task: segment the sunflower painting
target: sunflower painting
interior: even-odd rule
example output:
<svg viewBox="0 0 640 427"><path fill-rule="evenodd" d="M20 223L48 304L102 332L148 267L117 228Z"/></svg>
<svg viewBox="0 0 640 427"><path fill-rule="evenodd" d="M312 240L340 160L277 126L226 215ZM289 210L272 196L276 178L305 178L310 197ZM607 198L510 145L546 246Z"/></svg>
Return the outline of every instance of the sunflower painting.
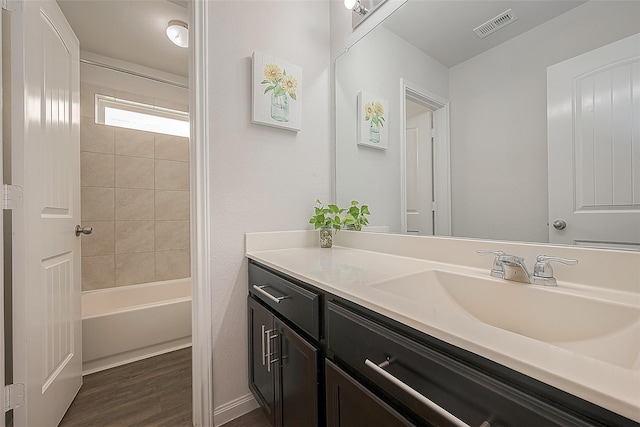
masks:
<svg viewBox="0 0 640 427"><path fill-rule="evenodd" d="M363 91L358 94L358 144L375 148L384 149L388 148L388 101Z"/></svg>
<svg viewBox="0 0 640 427"><path fill-rule="evenodd" d="M297 131L301 129L301 87L302 81L301 68L261 53L253 52L253 77L252 122Z"/></svg>

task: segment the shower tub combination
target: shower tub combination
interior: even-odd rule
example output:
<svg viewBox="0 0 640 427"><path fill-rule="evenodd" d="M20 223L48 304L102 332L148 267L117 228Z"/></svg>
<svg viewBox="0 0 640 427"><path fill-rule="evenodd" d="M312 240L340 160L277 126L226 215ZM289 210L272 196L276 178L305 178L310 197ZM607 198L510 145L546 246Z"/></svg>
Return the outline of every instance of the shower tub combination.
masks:
<svg viewBox="0 0 640 427"><path fill-rule="evenodd" d="M168 352L191 346L191 278L174 280L82 292L82 328L83 374L88 374Z"/></svg>

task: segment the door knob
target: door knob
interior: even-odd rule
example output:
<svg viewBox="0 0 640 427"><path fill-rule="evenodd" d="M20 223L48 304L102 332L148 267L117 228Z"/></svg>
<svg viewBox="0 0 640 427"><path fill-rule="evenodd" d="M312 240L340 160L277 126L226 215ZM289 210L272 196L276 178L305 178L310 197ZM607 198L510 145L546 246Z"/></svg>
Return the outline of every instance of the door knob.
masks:
<svg viewBox="0 0 640 427"><path fill-rule="evenodd" d="M79 225L76 225L75 230L75 234L76 236L80 236L80 234L84 234L87 235L92 234L93 230L92 227L88 226L87 227L83 227Z"/></svg>
<svg viewBox="0 0 640 427"><path fill-rule="evenodd" d="M558 230L562 230L566 228L567 224L564 220L558 219L553 222L553 227Z"/></svg>

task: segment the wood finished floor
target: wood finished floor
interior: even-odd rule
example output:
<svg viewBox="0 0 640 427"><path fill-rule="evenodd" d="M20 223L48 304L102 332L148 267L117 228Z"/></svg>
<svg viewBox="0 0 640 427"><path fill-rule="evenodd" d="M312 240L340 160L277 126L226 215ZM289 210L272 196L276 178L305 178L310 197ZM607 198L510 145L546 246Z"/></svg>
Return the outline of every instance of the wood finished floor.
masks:
<svg viewBox="0 0 640 427"><path fill-rule="evenodd" d="M127 427L131 426L158 427L184 427L192 425L191 347L85 376L83 380L83 385L59 426L62 427Z"/></svg>
<svg viewBox="0 0 640 427"><path fill-rule="evenodd" d="M258 408L221 426L222 427L271 427L271 426L263 412L261 408Z"/></svg>

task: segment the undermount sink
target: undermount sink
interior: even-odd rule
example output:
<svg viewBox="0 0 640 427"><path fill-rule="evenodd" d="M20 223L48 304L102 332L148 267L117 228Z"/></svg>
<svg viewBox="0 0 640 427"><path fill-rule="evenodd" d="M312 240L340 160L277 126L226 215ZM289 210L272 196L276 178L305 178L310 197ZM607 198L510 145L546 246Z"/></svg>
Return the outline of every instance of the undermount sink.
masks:
<svg viewBox="0 0 640 427"><path fill-rule="evenodd" d="M426 307L430 304L442 310L460 310L465 314L485 324L616 364L630 368L639 363L640 339L638 335L640 327L640 307L560 292L556 289L513 282L436 270L431 270L376 284L372 287L412 301ZM624 348L613 349L611 345Z"/></svg>

